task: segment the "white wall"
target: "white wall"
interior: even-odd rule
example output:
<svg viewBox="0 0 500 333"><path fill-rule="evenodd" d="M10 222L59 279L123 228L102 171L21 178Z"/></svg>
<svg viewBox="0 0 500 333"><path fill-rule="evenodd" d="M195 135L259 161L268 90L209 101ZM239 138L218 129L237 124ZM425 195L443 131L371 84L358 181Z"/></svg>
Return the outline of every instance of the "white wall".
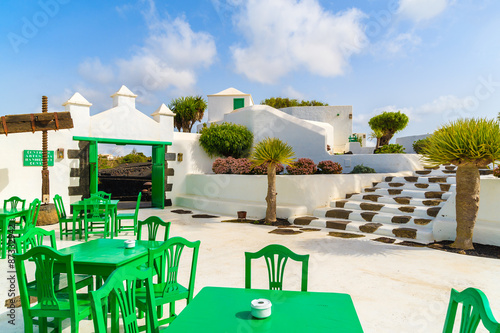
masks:
<svg viewBox="0 0 500 333"><path fill-rule="evenodd" d="M418 140L423 139L431 135L429 134L425 134L421 135L409 136L404 137L400 137L396 138L396 144L400 144L401 145L405 148L405 153L410 154L415 154L415 152L413 149L413 143Z"/></svg>
<svg viewBox="0 0 500 333"><path fill-rule="evenodd" d="M325 128L313 124L301 119L292 116L266 105L254 105L254 106L243 108L224 116L224 121L246 126L254 135L254 144L267 137L276 137L292 146L297 158L304 157L310 158L317 162L328 159L331 155L327 153L326 147L327 143L327 134Z"/></svg>
<svg viewBox="0 0 500 333"><path fill-rule="evenodd" d="M352 106L317 106L313 107L292 107L279 109L282 111L297 118L328 123L334 128L334 144L333 149L335 153L343 153L349 137L352 133Z"/></svg>
<svg viewBox="0 0 500 333"><path fill-rule="evenodd" d="M174 132L172 137L174 137L172 146L168 146L168 153L182 153L182 161L168 161L168 167L174 169L174 176L168 176L168 182L173 184L171 192L167 192L167 196L172 199L174 199L178 193L187 193L186 182L186 176L190 174L196 174L213 173L212 169L212 165L215 158L209 158L208 156L199 144L199 134L189 133Z"/></svg>
<svg viewBox="0 0 500 333"><path fill-rule="evenodd" d="M328 159L340 163L343 168L343 172L347 173L351 172L354 166L362 164L375 169L375 171L380 173L397 172L409 170L413 171L416 170L421 170L423 166L420 160L420 156L416 154L346 154L342 155L333 155Z"/></svg>
<svg viewBox="0 0 500 333"><path fill-rule="evenodd" d="M233 100L236 98L243 98L245 107L253 105L251 95L246 94L242 95L208 95L208 107L207 105L208 121L209 123L223 120L225 114L232 112L234 107Z"/></svg>
<svg viewBox="0 0 500 333"><path fill-rule="evenodd" d="M66 111L70 112L74 123L74 128L48 132L48 150L64 149L64 159L59 159L55 156L54 166L49 167L49 181L51 202L55 194L61 195L66 204L79 200L80 196L69 196L68 186L79 186L79 177L70 177L71 168L79 168L79 159L68 159L68 149L79 150L78 141L73 141L73 136L94 136L98 137L137 140L169 141L168 138L173 138L173 116L162 116L158 118L160 122L155 121L136 109L129 96L114 95L113 100L119 104L107 112L98 113L94 116L90 116L90 103L76 92L64 105ZM2 158L0 162L0 200L6 199L14 195L31 201L35 198L41 198L41 167L23 166L23 150L41 150L41 132L33 133L18 133L0 137L0 143Z"/></svg>
<svg viewBox="0 0 500 333"><path fill-rule="evenodd" d="M500 221L498 211L498 201L500 197L500 179L492 176L482 176L480 183L480 192L479 209L473 236L473 241L479 243L500 246ZM434 222L433 229L434 236L437 241L444 240L455 240L456 234L456 206L455 193L453 193L441 210Z"/></svg>
<svg viewBox="0 0 500 333"><path fill-rule="evenodd" d="M332 200L344 198L347 193L362 192L363 188L372 186L372 182L380 181L387 176L407 176L412 172L402 172L387 174L365 174L349 175L345 174L331 175L277 175L276 185L277 193L277 205L307 206L307 213L311 214L315 208L328 206ZM265 198L267 194L267 175L214 175L191 174L186 176L186 194L199 195L212 199L218 199L232 201L257 202L266 205ZM210 207L205 208L210 211Z"/></svg>

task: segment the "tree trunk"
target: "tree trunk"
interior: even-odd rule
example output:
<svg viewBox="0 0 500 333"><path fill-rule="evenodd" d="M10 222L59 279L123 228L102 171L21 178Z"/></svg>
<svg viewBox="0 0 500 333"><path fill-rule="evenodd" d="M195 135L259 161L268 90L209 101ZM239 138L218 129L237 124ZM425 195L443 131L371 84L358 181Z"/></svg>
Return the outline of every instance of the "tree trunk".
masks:
<svg viewBox="0 0 500 333"><path fill-rule="evenodd" d="M474 163L464 163L457 166L456 181L456 218L457 222L455 242L450 247L467 250L474 249L472 241L473 235L473 231L476 220L479 207L480 180L480 176L478 168Z"/></svg>
<svg viewBox="0 0 500 333"><path fill-rule="evenodd" d="M384 134L378 141L378 147L376 148L386 145L388 145L390 141L393 136L393 134Z"/></svg>
<svg viewBox="0 0 500 333"><path fill-rule="evenodd" d="M276 222L276 194L277 196L276 189L276 165L273 163L269 163L267 170L268 188L266 199L267 205L265 222L271 224Z"/></svg>

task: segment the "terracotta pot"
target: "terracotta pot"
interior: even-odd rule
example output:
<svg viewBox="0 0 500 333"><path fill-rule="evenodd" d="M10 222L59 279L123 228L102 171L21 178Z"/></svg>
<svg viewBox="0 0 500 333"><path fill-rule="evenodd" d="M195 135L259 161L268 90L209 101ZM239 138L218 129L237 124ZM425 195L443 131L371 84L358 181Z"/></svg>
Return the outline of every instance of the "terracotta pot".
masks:
<svg viewBox="0 0 500 333"><path fill-rule="evenodd" d="M238 219L242 220L246 219L247 212L245 211L238 211L237 213Z"/></svg>

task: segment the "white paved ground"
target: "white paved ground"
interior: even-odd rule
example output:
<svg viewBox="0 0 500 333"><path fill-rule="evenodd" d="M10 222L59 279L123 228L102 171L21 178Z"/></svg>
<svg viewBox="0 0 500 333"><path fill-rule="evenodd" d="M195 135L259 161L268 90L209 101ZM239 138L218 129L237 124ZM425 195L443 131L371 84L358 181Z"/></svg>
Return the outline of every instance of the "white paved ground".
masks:
<svg viewBox="0 0 500 333"><path fill-rule="evenodd" d="M327 236L328 229L296 235L280 235L267 233L275 227L246 224L220 223L220 219L195 219L188 215L181 215L169 212L175 208L168 208L164 210L144 209L140 211L140 219L153 214L172 222L171 236L181 236L190 240L201 240L201 244L196 281L196 293L204 286L244 287L244 252L257 250L271 243L283 244L299 254L310 254L309 281L309 290L347 293L351 295L364 331L369 332L441 332L446 313L451 287L462 290L470 286L483 290L489 298L494 315L500 320L500 260L466 256L423 248L407 247L371 241L369 237L354 239L343 239ZM24 332L21 309L15 311L14 325L8 324L8 314L3 307L0 313L0 332ZM9 273L6 260L0 260L0 298L2 303L7 298ZM287 289L299 289L297 266L289 266L291 275L284 282L290 282ZM84 320L80 325L80 332L93 332L92 322ZM264 288L267 275L252 278L256 283L252 286ZM67 240L60 241L57 231L59 249L75 243ZM131 233L120 235L120 238L132 238ZM56 229L56 225L47 228ZM63 332L70 332L68 327Z"/></svg>

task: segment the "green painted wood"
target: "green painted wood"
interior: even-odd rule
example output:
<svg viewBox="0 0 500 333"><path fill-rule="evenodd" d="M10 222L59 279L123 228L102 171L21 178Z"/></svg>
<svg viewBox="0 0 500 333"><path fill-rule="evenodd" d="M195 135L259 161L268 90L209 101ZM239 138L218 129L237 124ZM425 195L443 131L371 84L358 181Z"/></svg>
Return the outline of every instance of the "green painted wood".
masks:
<svg viewBox="0 0 500 333"><path fill-rule="evenodd" d="M476 331L480 321L488 331L497 333L500 332L500 323L496 321L491 310L488 299L481 290L474 288L468 288L461 292L454 289L451 290L450 300L446 318L443 330L443 333L452 333L456 316L458 304L462 304L462 307L459 333L472 333Z"/></svg>
<svg viewBox="0 0 500 333"><path fill-rule="evenodd" d="M147 332L156 332L157 323L156 318L156 312L152 309L153 298L152 273L152 269L140 270L135 267L130 265L126 265L113 272L102 287L97 290L90 293L92 304L94 327L96 333L107 333L108 329L107 311L106 309L111 295L115 303L111 307L111 332L118 332L119 324L121 320L124 333L134 333L139 332L136 311L136 289L141 285L146 291L147 309L148 309L146 318L147 326ZM141 281L140 285L136 281Z"/></svg>
<svg viewBox="0 0 500 333"><path fill-rule="evenodd" d="M161 145L157 145L152 147L152 185L151 202L153 207L164 209L165 205L165 146Z"/></svg>
<svg viewBox="0 0 500 333"><path fill-rule="evenodd" d="M126 213L118 214L116 215L115 230L115 235L117 235L122 231L126 231L130 230L134 232L134 235L138 234L137 233L138 217L141 200L142 194L143 193L139 191L137 199L136 206L134 213ZM132 220L132 225L127 225L123 224L123 220Z"/></svg>
<svg viewBox="0 0 500 333"><path fill-rule="evenodd" d="M138 221L138 225L137 240L142 240L142 230L144 225L146 226L148 234L147 235L147 240L152 241L156 240L159 228L161 225L164 229L163 240L166 241L169 237L169 233L171 222L167 222L163 221L160 217L156 216L150 216L145 220L141 221L141 220Z"/></svg>
<svg viewBox="0 0 500 333"><path fill-rule="evenodd" d="M33 333L33 317L38 317L39 332L47 332L47 318L54 318L55 324L60 327L61 321L66 318L70 318L72 332L78 332L79 321L91 314L90 302L86 296L81 294L77 298L74 276L73 261L71 255L64 255L49 247L45 246L37 246L22 254L14 254L16 271L18 281L23 312L24 326L24 332ZM29 260L36 264L35 277L38 302L31 305L29 301L29 296L26 277L26 264ZM53 270L56 263L61 264L67 273L68 287L65 293L57 293L54 283L53 274Z"/></svg>
<svg viewBox="0 0 500 333"><path fill-rule="evenodd" d="M4 204L3 207L4 211L11 211L24 210L25 208L26 200L20 198L16 196L13 196L8 199L4 200Z"/></svg>
<svg viewBox="0 0 500 333"><path fill-rule="evenodd" d="M98 196L91 196L90 198L84 199L84 212L83 216L84 232L85 240L87 243L89 234L102 234L105 239L109 234L113 239L113 234L111 218L113 211L109 206L109 200Z"/></svg>
<svg viewBox="0 0 500 333"><path fill-rule="evenodd" d="M8 231L9 221L16 218L21 216L25 216L29 213L29 209L15 211L0 209L0 225L2 237L1 246L1 259L5 259L7 255L7 247L12 247L14 250L14 243L10 242L8 238Z"/></svg>
<svg viewBox="0 0 500 333"><path fill-rule="evenodd" d="M302 263L301 291L307 291L308 277L308 267L309 255L299 255L284 246L276 244L272 244L267 246L255 253L249 252L245 252L245 288L251 288L251 261L263 257L265 259L268 271L269 285L269 289L275 289L282 290L284 271L288 258Z"/></svg>
<svg viewBox="0 0 500 333"><path fill-rule="evenodd" d="M191 302L168 327L168 333L187 332L221 333L226 332L271 332L275 333L286 332L312 332L316 333L329 332L357 333L363 331L351 298L349 294L251 289L212 287L204 287L194 298ZM272 303L271 316L264 319L256 319L251 316L251 300L259 298L269 299Z"/></svg>
<svg viewBox="0 0 500 333"><path fill-rule="evenodd" d="M238 108L243 108L244 106L244 98L234 98L233 101L233 110L240 109Z"/></svg>
<svg viewBox="0 0 500 333"><path fill-rule="evenodd" d="M129 249L125 248L125 239L103 239L99 238L90 241L77 244L60 250L61 254L73 254L74 269L76 273L84 273L94 275L108 277L115 269L131 263L139 265L147 262L148 249L158 247L165 242L149 241L136 241L136 247ZM59 273L62 267L57 266Z"/></svg>
<svg viewBox="0 0 500 333"><path fill-rule="evenodd" d="M57 214L58 218L60 233L60 239L62 240L63 235L67 236L72 235L77 231L80 232L82 225L82 220L78 214L74 217L66 214L65 207L61 196L57 194L53 199ZM68 222L69 224L73 223L72 229L68 227Z"/></svg>
<svg viewBox="0 0 500 333"><path fill-rule="evenodd" d="M46 245L49 243L51 248L57 250L55 231L53 230L49 231L41 228L36 227L31 229L25 234L16 239L16 253L24 253L28 250L37 246ZM74 278L76 290L78 290L86 287L89 291L93 290L93 278L91 275L83 274L75 274ZM58 273L53 276L55 292L66 292L68 288L68 279L65 273ZM28 295L37 297L37 285L36 281L31 281L27 283Z"/></svg>
<svg viewBox="0 0 500 333"><path fill-rule="evenodd" d="M90 141L89 144L89 163L90 171L89 169L90 193L91 195L96 193L97 191L98 193L98 149L97 142L95 141Z"/></svg>
<svg viewBox="0 0 500 333"><path fill-rule="evenodd" d="M176 318L175 305L176 301L186 299L188 306L192 299L194 290L198 256L200 241L191 242L181 237L174 237L169 239L158 248L149 249L148 258L148 267L154 269L157 274L156 282L154 284L154 306L158 306L158 321L159 325L170 323ZM179 264L183 251L186 247L192 249L191 265L188 283L184 287L178 279ZM147 303L144 288L140 288L137 292L137 306L142 312L147 311ZM170 304L170 312L168 317L162 318L162 306L165 304Z"/></svg>
<svg viewBox="0 0 500 333"><path fill-rule="evenodd" d="M83 219L83 212L85 211L84 207L85 203L85 200L81 200L71 204L71 209L73 213L73 224L75 227L78 219ZM115 225L114 224L116 220L117 211L117 207L120 200L109 200L107 203L108 210L111 212L111 225ZM82 238L81 235L82 230L74 228L72 235L72 240L75 240L75 234L78 232L80 239ZM102 207L104 209L104 201ZM83 226L83 222L82 224L81 229Z"/></svg>
<svg viewBox="0 0 500 333"><path fill-rule="evenodd" d="M11 228L10 232L11 232L17 235L23 235L36 226L37 219L41 203L41 201L36 198L30 204L27 214L21 219L19 223L11 223Z"/></svg>
<svg viewBox="0 0 500 333"><path fill-rule="evenodd" d="M168 145L172 145L172 143L167 141L162 141L140 140L135 140L121 139L107 138L87 137L77 136L73 136L73 140L78 141L85 141L92 142L109 144L124 145L161 145L165 146Z"/></svg>

